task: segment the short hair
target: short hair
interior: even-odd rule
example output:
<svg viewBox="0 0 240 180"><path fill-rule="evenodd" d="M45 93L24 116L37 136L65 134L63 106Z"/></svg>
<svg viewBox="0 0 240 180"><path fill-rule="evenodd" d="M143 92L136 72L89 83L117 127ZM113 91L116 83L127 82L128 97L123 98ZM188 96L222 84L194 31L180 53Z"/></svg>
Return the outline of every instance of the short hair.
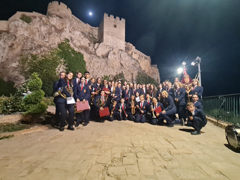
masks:
<svg viewBox="0 0 240 180"><path fill-rule="evenodd" d="M84 74L85 76L88 72L89 75L91 73L89 71L85 71Z"/></svg>
<svg viewBox="0 0 240 180"><path fill-rule="evenodd" d="M194 106L195 107L193 102L188 102L187 105L187 107Z"/></svg>
<svg viewBox="0 0 240 180"><path fill-rule="evenodd" d="M59 75L62 75L60 74L65 73L66 75L66 72L62 71L61 71Z"/></svg>
<svg viewBox="0 0 240 180"><path fill-rule="evenodd" d="M142 97L145 99L144 95L143 94L139 96Z"/></svg>

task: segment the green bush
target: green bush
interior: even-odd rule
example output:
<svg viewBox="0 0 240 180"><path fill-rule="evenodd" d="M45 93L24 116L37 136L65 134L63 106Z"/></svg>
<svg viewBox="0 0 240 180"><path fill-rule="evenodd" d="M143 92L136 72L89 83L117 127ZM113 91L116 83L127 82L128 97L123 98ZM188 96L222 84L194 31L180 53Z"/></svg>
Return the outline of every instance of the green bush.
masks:
<svg viewBox="0 0 240 180"><path fill-rule="evenodd" d="M32 18L31 17L24 14L22 14L20 18L20 19L29 24L30 22L31 24Z"/></svg>
<svg viewBox="0 0 240 180"><path fill-rule="evenodd" d="M14 82L10 81L7 82L2 79L0 79L0 96L4 95L5 96L10 96L10 95L15 93L16 92L16 88L14 86Z"/></svg>
<svg viewBox="0 0 240 180"><path fill-rule="evenodd" d="M64 59L67 69L65 70L73 72L74 74L78 72L78 71L84 73L86 70L86 62L84 60L83 54L80 54L82 53L76 51L70 46L69 41L67 38L66 40L58 45L58 47L60 50L58 53L61 59Z"/></svg>
<svg viewBox="0 0 240 180"><path fill-rule="evenodd" d="M156 86L158 86L158 84L156 80L146 74L147 73L142 72L138 72L138 74L136 78L136 83L139 84L150 84L148 83L153 84Z"/></svg>
<svg viewBox="0 0 240 180"><path fill-rule="evenodd" d="M30 91L32 90L31 94L29 94L24 98L24 102L27 110L23 115L24 122L25 121L32 123L30 122L35 122L39 116L44 115L42 114L46 113L47 105L43 102L42 102L45 93L41 90L42 80L39 78L37 73L33 73L28 83L28 87Z"/></svg>
<svg viewBox="0 0 240 180"><path fill-rule="evenodd" d="M54 106L55 105L54 102L54 98L52 97L44 97L43 100L43 102L49 106Z"/></svg>
<svg viewBox="0 0 240 180"><path fill-rule="evenodd" d="M122 82L126 81L125 77L123 73L123 72L116 74L113 78L114 81L119 81L117 80L121 79L121 83L124 83Z"/></svg>
<svg viewBox="0 0 240 180"><path fill-rule="evenodd" d="M46 94L47 96L51 96L53 91L53 82L58 80L59 79L57 73L57 68L63 64L60 58L57 54L59 50L54 50L49 53L42 56L31 55L27 57L23 57L20 61L20 65L21 73L27 80L31 75L32 73L37 72L42 80L42 85L41 84L33 83L34 85L41 86L43 90ZM29 88L34 89L40 87L34 87L33 88L31 84L29 84Z"/></svg>

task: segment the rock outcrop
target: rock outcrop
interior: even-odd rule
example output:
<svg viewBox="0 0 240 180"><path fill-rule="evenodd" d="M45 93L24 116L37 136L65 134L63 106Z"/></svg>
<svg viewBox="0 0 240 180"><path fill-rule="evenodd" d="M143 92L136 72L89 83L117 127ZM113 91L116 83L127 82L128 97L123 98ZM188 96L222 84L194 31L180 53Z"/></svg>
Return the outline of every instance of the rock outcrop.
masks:
<svg viewBox="0 0 240 180"><path fill-rule="evenodd" d="M24 77L20 75L18 64L20 57L27 54L35 54L39 55L48 52L50 49L57 48L58 44L67 39L68 39L71 46L77 51L82 53L86 62L86 67L93 77L101 77L105 75L115 76L118 72L123 72L127 80L131 80L133 73L133 77L137 76L138 71L147 73L147 74L160 82L160 78L158 70L156 66L151 66L151 62L149 59L136 57L135 53L129 50L125 51L111 47L103 42L99 42L98 37L98 28L89 25L84 23L72 15L69 17L60 17L51 13L47 15L42 15L38 13L27 13L27 16L30 16L32 20L29 24L20 19L21 15L25 12L17 12L8 23L8 30L0 30L0 77L7 81L8 80L14 81L17 86L24 81Z"/></svg>

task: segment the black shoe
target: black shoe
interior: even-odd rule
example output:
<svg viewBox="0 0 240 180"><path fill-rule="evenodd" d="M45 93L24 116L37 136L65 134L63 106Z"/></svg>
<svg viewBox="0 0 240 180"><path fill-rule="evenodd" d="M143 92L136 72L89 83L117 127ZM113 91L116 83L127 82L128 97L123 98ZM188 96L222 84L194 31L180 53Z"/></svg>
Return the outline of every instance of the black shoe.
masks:
<svg viewBox="0 0 240 180"><path fill-rule="evenodd" d="M195 131L190 133L192 134L190 135L200 135L202 133L199 131Z"/></svg>
<svg viewBox="0 0 240 180"><path fill-rule="evenodd" d="M84 123L83 126L86 126L90 123Z"/></svg>
<svg viewBox="0 0 240 180"><path fill-rule="evenodd" d="M184 120L182 119L184 118L180 119L180 125L184 126L185 124Z"/></svg>
<svg viewBox="0 0 240 180"><path fill-rule="evenodd" d="M79 123L76 123L75 127L78 127L79 125Z"/></svg>
<svg viewBox="0 0 240 180"><path fill-rule="evenodd" d="M64 127L60 127L59 130L60 131L64 131Z"/></svg>
<svg viewBox="0 0 240 180"><path fill-rule="evenodd" d="M72 127L74 126L68 126L68 128L67 129L72 131L76 130Z"/></svg>
<svg viewBox="0 0 240 180"><path fill-rule="evenodd" d="M174 127L174 123L170 123L172 124L167 125L167 127Z"/></svg>

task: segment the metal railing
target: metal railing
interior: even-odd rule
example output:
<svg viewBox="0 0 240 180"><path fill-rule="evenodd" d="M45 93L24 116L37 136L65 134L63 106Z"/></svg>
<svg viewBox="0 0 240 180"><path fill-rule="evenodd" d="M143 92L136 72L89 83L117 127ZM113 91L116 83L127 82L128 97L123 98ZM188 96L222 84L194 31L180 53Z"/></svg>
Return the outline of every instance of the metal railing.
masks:
<svg viewBox="0 0 240 180"><path fill-rule="evenodd" d="M231 123L240 123L240 93L236 94L233 94L216 96L204 97L203 100L204 112L209 116L217 119L220 120Z"/></svg>

